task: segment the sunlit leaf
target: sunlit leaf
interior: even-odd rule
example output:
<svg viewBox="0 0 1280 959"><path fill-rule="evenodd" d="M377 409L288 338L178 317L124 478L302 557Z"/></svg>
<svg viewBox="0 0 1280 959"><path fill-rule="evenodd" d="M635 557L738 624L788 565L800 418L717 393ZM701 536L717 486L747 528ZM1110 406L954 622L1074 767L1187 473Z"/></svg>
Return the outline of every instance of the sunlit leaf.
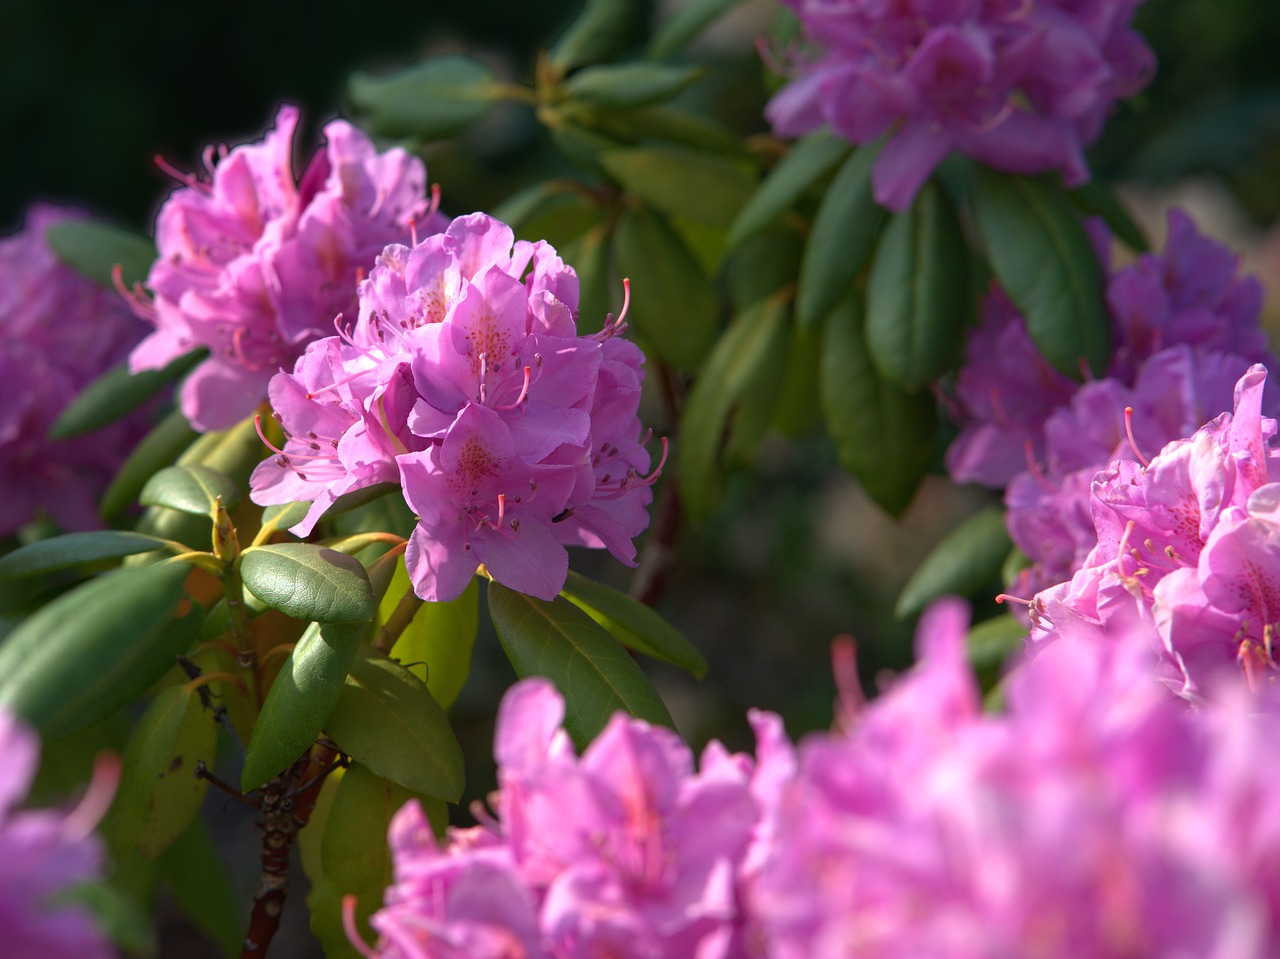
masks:
<svg viewBox="0 0 1280 959"><path fill-rule="evenodd" d="M759 186L739 212L730 229L727 244L734 247L753 234L765 228L783 214L814 184L847 158L853 147L845 140L833 135L825 127L798 140Z"/></svg>
<svg viewBox="0 0 1280 959"><path fill-rule="evenodd" d="M143 438L128 456L100 501L99 510L104 519L110 520L137 501L142 489L151 476L174 462L181 452L187 448L197 436L180 410L175 410L168 415Z"/></svg>
<svg viewBox="0 0 1280 959"><path fill-rule="evenodd" d="M246 549L240 558L240 572L246 588L268 605L298 619L322 622L350 622L370 620L376 607L367 573L359 561L348 555L318 545L305 543L282 543L265 545Z"/></svg>
<svg viewBox="0 0 1280 959"><path fill-rule="evenodd" d="M231 508L240 501L240 489L230 478L208 466L193 464L167 467L154 475L143 487L139 500L143 506L157 506L199 516L210 516L214 513L219 497L224 508Z"/></svg>
<svg viewBox="0 0 1280 959"><path fill-rule="evenodd" d="M947 594L966 596L996 578L1012 545L1004 523L1005 509L999 504L992 504L975 513L945 536L918 567L901 592L896 607L896 616L905 617L921 611L931 601Z"/></svg>
<svg viewBox="0 0 1280 959"><path fill-rule="evenodd" d="M382 136L398 137L415 136L427 139L441 139L461 133L484 118L500 97L495 75L489 67L467 56L451 55L431 58L406 69L386 76L376 76L358 72L350 78L348 92L352 106L369 116L374 131Z"/></svg>
<svg viewBox="0 0 1280 959"><path fill-rule="evenodd" d="M479 581L474 577L461 595L453 601L423 603L392 649L392 656L421 679L423 671L429 691L442 708L447 709L453 704L469 676L473 651L479 625ZM401 563L397 570L379 617L382 621L410 586L410 580Z"/></svg>
<svg viewBox="0 0 1280 959"><path fill-rule="evenodd" d="M175 545L165 540L139 533L113 530L97 530L70 534L34 542L0 557L0 579L32 576L161 549L173 549Z"/></svg>

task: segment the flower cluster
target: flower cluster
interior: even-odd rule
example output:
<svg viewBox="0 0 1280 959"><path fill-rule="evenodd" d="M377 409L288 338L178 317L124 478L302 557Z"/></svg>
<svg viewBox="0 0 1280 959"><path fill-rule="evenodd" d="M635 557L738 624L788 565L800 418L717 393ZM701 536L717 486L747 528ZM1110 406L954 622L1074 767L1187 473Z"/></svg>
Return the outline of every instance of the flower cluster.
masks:
<svg viewBox="0 0 1280 959"><path fill-rule="evenodd" d="M644 354L617 335L624 325L612 321L595 337L576 335L577 276L546 242L515 242L510 227L482 214L472 214L410 247L389 245L360 287L359 319L349 331L311 343L290 373L280 373L270 384L270 401L287 440L278 455L261 463L251 478L252 498L260 504L312 501L308 515L293 531L304 536L340 495L377 484L397 482L419 519L405 557L417 595L430 601L458 597L481 563L495 580L546 600L560 592L567 574L566 544L608 549L623 562L634 563L633 538L647 526L652 474L638 415Z"/></svg>
<svg viewBox="0 0 1280 959"><path fill-rule="evenodd" d="M1261 286L1255 279L1238 277L1238 259L1223 246L1199 234L1187 216L1174 209L1169 216L1169 237L1162 254L1146 254L1109 276L1105 294L1113 330L1113 355L1105 378L1079 385L1050 366L1032 343L1023 319L998 289L987 298L981 326L972 334L951 402L962 431L947 452L947 466L954 480L1006 487L1007 523L1014 542L1033 562L1012 588L1026 596L1072 577L1097 542L1088 497L1094 473L1117 458L1128 459L1186 436L1231 406L1234 384L1252 362L1273 363L1260 322ZM1125 407L1132 408L1132 437L1126 423Z"/></svg>
<svg viewBox="0 0 1280 959"><path fill-rule="evenodd" d="M307 343L332 331L335 315L353 310L357 283L386 245L442 229L444 221L425 200L426 170L419 159L398 148L380 154L360 131L338 119L325 126L326 147L317 151L298 181L294 179L291 151L299 111L287 105L279 109L274 128L259 142L205 152L208 179L180 175L186 185L174 191L159 210L156 227L158 257L147 279L151 297L138 290L128 296L136 311L156 327L130 357L133 371L160 367L201 346L210 352L182 386L182 410L198 430L226 429L251 413L265 398L268 381L280 368L290 366Z"/></svg>
<svg viewBox="0 0 1280 959"><path fill-rule="evenodd" d="M965 657L966 613L952 600L932 609L921 622L917 667L868 705L846 692L837 728L790 747L776 717L753 713L758 758L727 754L713 742L695 772L689 752L672 734L618 714L579 759L560 728L561 702L544 680L527 680L510 690L500 710L496 744L500 786L481 825L436 839L415 803L396 815L390 834L396 877L372 923L380 938L374 949L355 940L365 955L379 959L558 959L606 955L620 959L810 959L814 957L1133 957L1186 955L1262 959L1280 947L1280 817L1265 799L1280 787L1280 768L1257 760L1280 729L1280 715L1234 695L1192 711L1156 679L1154 657L1140 622L1120 635L1082 634L1051 644L1008 677L1004 712L987 714Z"/></svg>
<svg viewBox="0 0 1280 959"><path fill-rule="evenodd" d="M124 360L146 330L115 295L61 263L45 242L45 232L55 224L84 219L85 213L38 204L28 212L23 231L0 241L0 325L6 334L0 342L0 377L6 385L6 400L0 413L0 536L8 536L44 511L68 531L98 527L96 501L144 426L139 420L119 423L71 441L57 442L47 439L55 420L85 386Z"/></svg>
<svg viewBox="0 0 1280 959"><path fill-rule="evenodd" d="M556 956L722 957L742 954L741 883L760 858L758 826L778 783L790 770L791 752L776 717L755 717L762 759L759 766L712 743L695 772L692 754L676 734L618 713L579 758L561 726L564 704L549 682L535 678L516 685L504 698L498 718L494 752L500 767L499 789L493 800L496 818L470 830L454 830L446 849L440 847L415 802L396 815L390 836L395 861L395 884L372 922L382 938L377 954L385 959L422 959L457 955L480 959Z"/></svg>
<svg viewBox="0 0 1280 959"><path fill-rule="evenodd" d="M912 0L890 4L868 0L784 0L800 18L806 40L819 50L799 52L788 66L795 77L769 104L765 113L779 136L797 136L828 124L841 136L859 145L889 135L872 175L876 200L895 210L905 209L929 174L953 149L1003 171L1026 174L1058 169L1070 186L1089 178L1082 150L1096 139L1115 101L1141 90L1154 71L1154 55L1129 23L1140 0L1112 0L1084 5L1076 0L969 0L953 3Z"/></svg>
<svg viewBox="0 0 1280 959"><path fill-rule="evenodd" d="M1120 460L1094 477L1090 497L1098 541L1073 579L1037 596L1033 607L1039 624L1032 640L1041 641L1078 630L1114 631L1112 623L1140 619L1153 625L1169 681L1189 698L1212 691L1240 668L1254 689L1274 680L1280 669L1273 645L1280 625L1280 451L1269 446L1277 424L1260 414L1267 369L1257 364L1237 384L1234 413L1224 413L1189 437L1169 444L1145 466Z"/></svg>
<svg viewBox="0 0 1280 959"><path fill-rule="evenodd" d="M19 809L35 774L40 751L35 735L8 713L0 711L0 754L5 758L0 770L0 927L3 931L5 956L47 959L108 959L116 955L86 909L67 900L68 889L99 878L105 853L93 830L110 803L119 774L118 759L99 760L89 792L71 812Z"/></svg>

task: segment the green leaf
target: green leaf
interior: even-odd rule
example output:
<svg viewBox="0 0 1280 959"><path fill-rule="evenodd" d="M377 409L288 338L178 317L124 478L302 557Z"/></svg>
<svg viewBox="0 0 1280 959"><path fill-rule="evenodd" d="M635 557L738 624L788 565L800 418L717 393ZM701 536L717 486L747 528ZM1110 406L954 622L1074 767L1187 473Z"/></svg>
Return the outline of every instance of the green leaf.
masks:
<svg viewBox="0 0 1280 959"><path fill-rule="evenodd" d="M863 338L862 319L857 301L850 296L826 321L820 370L822 404L829 434L835 444L841 465L859 479L865 491L891 515L900 515L909 504L932 459L936 424L936 408L930 392L909 393L881 379L869 357Z"/></svg>
<svg viewBox="0 0 1280 959"><path fill-rule="evenodd" d="M173 463L198 435L190 426L180 410L175 410L168 415L144 437L129 455L103 496L99 506L100 515L109 521L136 501L147 480L162 468Z"/></svg>
<svg viewBox="0 0 1280 959"><path fill-rule="evenodd" d="M430 140L446 138L461 133L483 119L502 95L495 75L488 67L468 56L452 55L432 58L387 76L375 76L360 72L353 74L348 86L348 94L354 108L369 116L374 132L387 137L419 137Z"/></svg>
<svg viewBox="0 0 1280 959"><path fill-rule="evenodd" d="M737 4L740 0L692 0L676 7L674 12L657 28L645 52L645 56L652 59L664 59L680 52L712 23Z"/></svg>
<svg viewBox="0 0 1280 959"><path fill-rule="evenodd" d="M49 737L62 736L89 725L136 698L172 666L177 655L186 651L199 634L202 611L183 598L183 584L191 567L183 563L172 562L112 571L71 590L36 612L11 633L0 648L0 705L20 715Z"/></svg>
<svg viewBox="0 0 1280 959"><path fill-rule="evenodd" d="M607 224L600 224L560 249L564 262L573 267L578 276L580 290L577 328L579 335L590 335L602 329L606 316L610 312L612 299L610 292L612 285L621 290L620 280L611 271L609 261L611 229Z"/></svg>
<svg viewBox="0 0 1280 959"><path fill-rule="evenodd" d="M755 233L767 227L784 213L812 186L848 157L852 148L846 140L835 136L824 127L798 140L759 186L739 212L730 228L727 240L728 246L734 247Z"/></svg>
<svg viewBox="0 0 1280 959"><path fill-rule="evenodd" d="M1029 630L1026 625L1011 615L1000 615L977 624L968 632L967 647L970 661L978 670L1000 666L1028 635Z"/></svg>
<svg viewBox="0 0 1280 959"><path fill-rule="evenodd" d="M494 218L509 224L519 237L529 238L532 232L529 228L532 223L535 231L538 223L548 215L552 215L561 206L596 205L587 203L588 198L584 194L585 185L571 180L561 179L557 180L541 180L517 191L495 207L492 214ZM540 231L532 239L538 239L544 237Z"/></svg>
<svg viewBox="0 0 1280 959"><path fill-rule="evenodd" d="M1094 180L1072 190L1069 197L1084 214L1101 217L1112 232L1135 252L1141 253L1149 251L1149 244L1141 229L1132 218L1110 185Z"/></svg>
<svg viewBox="0 0 1280 959"><path fill-rule="evenodd" d="M406 669L373 648L366 646L359 648L337 704L324 729L346 753L378 775L413 791L456 803L465 787L462 750L440 705L432 697L426 685Z"/></svg>
<svg viewBox="0 0 1280 959"><path fill-rule="evenodd" d="M728 157L672 146L653 146L610 150L600 154L600 161L611 176L626 189L657 209L667 214L727 228L753 189L752 175L744 165Z"/></svg>
<svg viewBox="0 0 1280 959"><path fill-rule="evenodd" d="M673 727L672 718L646 676L615 639L578 608L560 597L550 603L509 589L495 582L488 586L488 602L490 613L501 643L518 676L544 675L554 683L565 700L565 727L580 750L598 734L616 711L622 710L653 723Z"/></svg>
<svg viewBox="0 0 1280 959"><path fill-rule="evenodd" d="M719 492L721 453L727 439L731 442L735 419L753 391L765 407L773 401L785 371L788 336L786 303L776 296L762 301L739 317L717 343L687 397L679 431L677 476L683 502L693 520L703 519L715 505Z"/></svg>
<svg viewBox="0 0 1280 959"><path fill-rule="evenodd" d="M59 415L50 430L50 439L65 440L88 433L119 420L152 398L191 369L208 354L203 350L197 350L176 359L163 368L130 373L127 362L113 367L85 387Z"/></svg>
<svg viewBox="0 0 1280 959"><path fill-rule="evenodd" d="M583 65L608 59L621 50L626 43L634 23L634 3L630 0L586 0L582 10L550 48L549 64L562 74Z"/></svg>
<svg viewBox="0 0 1280 959"><path fill-rule="evenodd" d="M75 903L84 906L92 916L93 922L113 943L130 956L149 956L155 954L152 918L134 898L114 885L106 882L97 882L69 888L58 894L52 905L58 908L65 903Z"/></svg>
<svg viewBox="0 0 1280 959"><path fill-rule="evenodd" d="M972 515L945 536L916 570L900 594L895 611L898 617L907 617L919 612L934 599L947 594L968 596L998 576L1002 564L1012 545L1005 525L1003 505L993 503Z"/></svg>
<svg viewBox="0 0 1280 959"><path fill-rule="evenodd" d="M1026 319L1028 332L1047 359L1063 373L1080 379L1084 361L1096 377L1106 369L1110 350L1110 331L1103 300L1101 269L1080 218L1067 194L1044 181L998 173L978 167L973 198L976 222L985 244L995 276Z"/></svg>
<svg viewBox="0 0 1280 959"><path fill-rule="evenodd" d="M765 298L795 284L803 248L804 239L797 230L786 226L779 226L754 234L731 252L725 262L724 272L731 300L739 310L748 308Z"/></svg>
<svg viewBox="0 0 1280 959"><path fill-rule="evenodd" d="M805 249L799 280L796 303L797 320L803 327L813 327L820 323L850 291L857 276L867 263L888 213L876 203L872 194L871 171L879 153L878 145L867 145L857 149L842 165L827 190L816 215Z"/></svg>
<svg viewBox="0 0 1280 959"><path fill-rule="evenodd" d="M150 269L157 256L154 244L151 240L115 226L96 221L75 221L54 224L45 231L45 241L58 259L83 275L110 289L114 288L113 271L115 265L120 264L123 283L128 286L145 280Z"/></svg>
<svg viewBox="0 0 1280 959"><path fill-rule="evenodd" d="M699 678L704 677L708 668L704 656L683 634L656 612L626 594L570 570L562 596L581 609L626 647L682 668Z"/></svg>
<svg viewBox="0 0 1280 959"><path fill-rule="evenodd" d="M309 900L312 932L321 944L327 959L361 959L361 955L351 945L343 928L342 901L346 895L356 896L356 925L367 942L377 937L368 925L368 917L382 906L385 889L392 881L391 852L385 840L392 817L411 799L417 799L434 822L441 813L441 806L375 774L360 764L354 762L341 776L320 840L320 876L311 876L313 884Z"/></svg>
<svg viewBox="0 0 1280 959"><path fill-rule="evenodd" d="M230 509L240 501L240 490L234 482L222 473L207 466L193 464L167 467L154 475L145 485L140 494L140 503L145 506L157 506L199 516L212 517L220 497L224 507Z"/></svg>
<svg viewBox="0 0 1280 959"><path fill-rule="evenodd" d="M190 919L216 942L229 959L240 954L246 930L246 918L244 906L233 888L225 865L205 824L198 818L165 852L161 858L164 875L173 898Z"/></svg>
<svg viewBox="0 0 1280 959"><path fill-rule="evenodd" d="M113 855L118 856L136 847L147 857L155 858L183 833L195 818L210 784L195 773L198 760L212 768L216 757L217 727L213 714L205 710L197 693L180 684L162 690L141 717L124 753L120 786L114 804Z"/></svg>
<svg viewBox="0 0 1280 959"><path fill-rule="evenodd" d="M959 357L968 316L966 299L959 293L967 288L966 266L969 252L954 208L944 192L931 181L920 190L911 208L892 217L876 250L867 283L866 339L872 360L883 377L911 391L923 388L951 367Z"/></svg>
<svg viewBox="0 0 1280 959"><path fill-rule="evenodd" d="M718 311L713 285L683 241L659 215L644 208L627 208L622 213L614 239L616 269L621 276L630 277L632 298L628 319L651 344L661 359L688 371L696 367L716 339Z"/></svg>
<svg viewBox="0 0 1280 959"><path fill-rule="evenodd" d="M715 119L664 104L624 111L610 110L599 110L588 120L592 126L623 142L634 143L643 140L656 140L704 151L729 155L745 160L750 156L745 150L742 141L732 129Z"/></svg>
<svg viewBox="0 0 1280 959"><path fill-rule="evenodd" d="M425 681L434 699L446 711L455 702L469 675L473 651L479 625L479 581L474 577L460 596L453 601L422 603L410 624L401 634L391 651L392 656ZM380 612L379 620L384 621L411 585L404 565L400 563Z"/></svg>
<svg viewBox="0 0 1280 959"><path fill-rule="evenodd" d="M295 502L284 504L278 504L267 506L263 511L261 523L263 530L269 528L273 531L287 529L302 521L310 510L311 502Z"/></svg>
<svg viewBox="0 0 1280 959"><path fill-rule="evenodd" d="M348 670L364 632L363 624L337 623L312 623L298 641L271 685L253 730L241 773L241 789L247 792L259 787L286 769L314 743L333 711L343 690Z"/></svg>
<svg viewBox="0 0 1280 959"><path fill-rule="evenodd" d="M618 108L632 108L670 99L706 74L706 68L695 65L671 66L638 62L587 67L573 74L564 86L570 96L589 103Z"/></svg>
<svg viewBox="0 0 1280 959"><path fill-rule="evenodd" d="M367 573L359 561L343 553L310 543L284 543L266 545L245 549L240 560L240 573L246 588L268 605L294 618L322 622L366 622L371 619L376 607Z"/></svg>
<svg viewBox="0 0 1280 959"><path fill-rule="evenodd" d="M32 543L0 557L0 579L27 577L161 549L174 549L178 544L144 534L112 530L102 530L68 534Z"/></svg>
<svg viewBox="0 0 1280 959"><path fill-rule="evenodd" d="M239 489L248 487L250 475L268 452L258 435L253 416L249 416L228 430L203 434L177 459L177 466L203 465L229 478ZM230 508L231 504L224 499L224 505Z"/></svg>

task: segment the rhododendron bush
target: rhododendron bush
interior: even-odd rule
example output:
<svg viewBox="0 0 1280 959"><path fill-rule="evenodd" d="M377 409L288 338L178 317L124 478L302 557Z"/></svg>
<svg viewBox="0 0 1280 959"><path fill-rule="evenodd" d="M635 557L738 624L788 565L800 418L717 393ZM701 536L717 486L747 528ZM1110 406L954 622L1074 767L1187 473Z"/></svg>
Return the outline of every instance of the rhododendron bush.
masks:
<svg viewBox="0 0 1280 959"><path fill-rule="evenodd" d="M348 78L341 109L278 102L240 142L204 144L198 170L160 157L169 185L146 235L42 199L0 244L0 367L9 385L0 436L0 953L20 957L187 954L167 930L179 922L224 955L479 959L899 957L1264 957L1280 955L1280 764L1270 758L1280 716L1280 396L1264 319L1265 281L1188 209L1166 205L1158 242L1132 219L1126 194L1093 177L1092 149L1159 69L1129 2L787 0L729 45L750 67L736 98L759 105L747 124L713 94L731 0L693 0L641 32L607 0L590 0L525 74L484 54L453 53ZM699 733L699 719L756 650L745 638L717 663L708 635L728 613L691 555L713 548L762 565L788 545L742 517L744 485L792 460L813 474L842 471L890 524L964 486L896 601L915 659L876 642L880 581L852 587L865 611L773 581L729 601L767 624L780 657L814 646L790 602L833 605L846 632L803 689L770 675L777 710L733 716L745 753ZM489 176L484 139L507 127L540 131L527 162ZM828 510L822 521L888 564L893 552ZM498 184L488 209L470 210L460 169ZM790 580L827 561L811 541Z"/></svg>

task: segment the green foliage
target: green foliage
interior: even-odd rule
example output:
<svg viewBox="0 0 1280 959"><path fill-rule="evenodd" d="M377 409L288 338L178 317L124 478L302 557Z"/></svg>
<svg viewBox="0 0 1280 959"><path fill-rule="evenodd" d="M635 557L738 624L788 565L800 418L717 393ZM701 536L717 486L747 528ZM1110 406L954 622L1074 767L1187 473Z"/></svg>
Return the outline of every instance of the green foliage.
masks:
<svg viewBox="0 0 1280 959"><path fill-rule="evenodd" d="M473 578L460 597L452 601L421 604L410 623L401 633L391 651L392 656L426 683L431 696L446 711L455 702L468 678L480 620L478 579ZM412 589L403 563L398 565L386 598L379 612L379 621L385 621L397 604L398 599Z"/></svg>
<svg viewBox="0 0 1280 959"><path fill-rule="evenodd" d="M367 646L359 648L340 696L324 728L346 754L374 773L409 790L456 803L464 786L463 756L445 713L421 680L377 650Z"/></svg>
<svg viewBox="0 0 1280 959"><path fill-rule="evenodd" d="M173 665L175 656L186 651L199 633L202 610L184 598L183 585L190 568L184 563L171 562L136 568L123 568L96 578L58 597L22 622L0 646L0 704L33 724L46 736L58 737L88 726L136 698Z"/></svg>
<svg viewBox="0 0 1280 959"><path fill-rule="evenodd" d="M144 280L156 257L155 245L151 240L106 223L87 221L74 221L53 224L45 232L45 241L58 259L78 272L109 289L114 287L113 273L116 267L120 269L122 281L127 287Z"/></svg>
<svg viewBox="0 0 1280 959"><path fill-rule="evenodd" d="M975 513L946 535L919 566L901 592L896 607L896 614L901 617L914 615L935 599L948 594L967 596L998 577L1002 565L1012 546L1004 521L1004 510L1000 504L991 504Z"/></svg>
<svg viewBox="0 0 1280 959"><path fill-rule="evenodd" d="M180 550L179 544L145 534L126 531L102 530L68 534L50 539L36 541L0 558L0 579L23 578L158 550Z"/></svg>
<svg viewBox="0 0 1280 959"><path fill-rule="evenodd" d="M550 48L549 59L550 66L562 73L589 64L607 59L619 52L628 39L634 17L634 5L632 0L586 0L582 11Z"/></svg>
<svg viewBox="0 0 1280 959"><path fill-rule="evenodd" d="M216 469L202 464L167 466L152 476L141 490L139 500L143 506L157 506L197 516L213 516L219 503L228 508L240 502L241 488L231 479Z"/></svg>
<svg viewBox="0 0 1280 959"><path fill-rule="evenodd" d="M247 589L269 606L298 619L327 623L368 621L372 618L376 605L368 575L361 563L351 556L316 544L300 543L285 543L253 547L244 551L240 561L240 574Z"/></svg>
<svg viewBox="0 0 1280 959"><path fill-rule="evenodd" d="M100 501L99 510L104 519L110 520L115 518L136 501L149 478L174 461L181 452L189 447L197 435L180 411L173 411L158 423L138 444L121 467Z"/></svg>
<svg viewBox="0 0 1280 959"><path fill-rule="evenodd" d="M699 66L671 66L637 62L618 65L587 67L573 74L565 84L565 90L571 96L586 102L608 107L632 108L668 100L705 75L705 69Z"/></svg>
<svg viewBox="0 0 1280 959"><path fill-rule="evenodd" d="M484 118L502 95L495 76L488 67L469 57L454 55L434 58L388 76L374 76L364 73L355 73L349 81L348 94L354 107L368 116L375 132L384 136L399 137L416 137L426 140L442 139L461 133Z"/></svg>
<svg viewBox="0 0 1280 959"><path fill-rule="evenodd" d="M363 625L348 623L312 623L292 649L287 661L273 681L254 726L241 774L241 788L247 792L259 787L286 769L315 742L333 711L343 691L348 671L364 632Z"/></svg>
<svg viewBox="0 0 1280 959"><path fill-rule="evenodd" d="M832 135L826 127L797 140L739 211L730 229L727 241L730 246L735 246L781 217L807 191L850 155L852 148L848 142Z"/></svg>
<svg viewBox="0 0 1280 959"><path fill-rule="evenodd" d="M614 712L621 710L654 723L670 726L674 723L649 680L616 640L577 607L561 597L550 603L490 582L488 589L489 610L503 648L519 677L538 675L551 679L565 699L564 726L580 750L601 731Z"/></svg>
<svg viewBox="0 0 1280 959"><path fill-rule="evenodd" d="M123 363L111 369L81 390L60 414L49 431L52 439L68 439L85 434L122 418L156 396L167 386L180 378L206 356L205 351L200 350L174 360L160 370L145 370L130 374L128 363Z"/></svg>

